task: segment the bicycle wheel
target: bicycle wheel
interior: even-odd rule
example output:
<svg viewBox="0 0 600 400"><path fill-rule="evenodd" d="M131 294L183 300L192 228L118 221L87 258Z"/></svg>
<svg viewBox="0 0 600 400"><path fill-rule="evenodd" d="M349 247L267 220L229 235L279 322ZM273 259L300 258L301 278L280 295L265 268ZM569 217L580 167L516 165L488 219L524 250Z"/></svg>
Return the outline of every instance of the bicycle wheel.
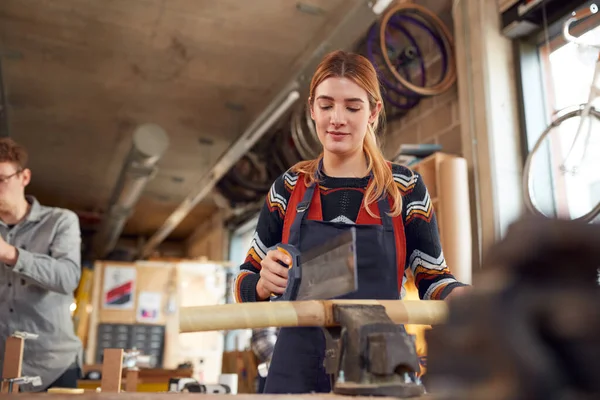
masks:
<svg viewBox="0 0 600 400"><path fill-rule="evenodd" d="M403 88L391 74L387 73L387 68L385 65L379 44L379 28L378 23L374 23L369 31L366 42L366 55L373 65L383 86L382 95L390 105L399 110L405 112L415 107L420 102L421 97ZM420 85L424 85L426 81L426 74L424 60L415 38L402 25L395 23L394 28L402 32L407 40L408 44L401 52L395 61L397 68L407 79L411 79L411 75L407 68L407 64L418 64L420 71Z"/></svg>
<svg viewBox="0 0 600 400"><path fill-rule="evenodd" d="M388 70L403 86L414 93L423 96L433 96L441 94L452 87L456 80L456 70L454 48L454 44L451 33L439 17L424 7L413 3L401 3L389 8L383 16L380 25L380 36L379 34L381 53ZM402 15L410 15L414 19L420 19L425 21L437 31L439 37L443 39L445 46L445 53L447 56L447 68L443 77L440 81L430 86L418 86L402 76L390 58L386 40L386 31L391 22L398 18L397 14Z"/></svg>
<svg viewBox="0 0 600 400"><path fill-rule="evenodd" d="M570 134L578 128L585 103L577 107L562 110L559 115L547 128L542 134L527 157L523 171L522 188L525 205L530 212L541 216L554 218L559 216L555 195L556 191L555 186L560 182L563 189L567 194L563 195L563 201L568 195L581 197L579 204L580 215L576 217L571 217L571 211L569 206L569 219L586 222L592 222L600 213L600 198L594 200L590 196L584 206L583 199L590 191L586 189L567 192L568 182L569 177L560 177L555 179L554 174L563 174L559 167L555 166L553 162L555 155L551 153L561 146L560 138L568 139L566 133ZM596 122L600 122L600 112L592 108L587 122L591 125ZM600 169L596 168L590 172L595 171L597 185L600 185ZM537 174L535 169L541 161L543 170L541 174ZM546 192L543 196L538 196L534 193L537 188ZM595 148L600 150L600 142L597 142ZM598 201L594 206L588 206L587 203L592 203ZM548 176L548 168L550 168L551 176ZM576 182L570 184L572 190Z"/></svg>

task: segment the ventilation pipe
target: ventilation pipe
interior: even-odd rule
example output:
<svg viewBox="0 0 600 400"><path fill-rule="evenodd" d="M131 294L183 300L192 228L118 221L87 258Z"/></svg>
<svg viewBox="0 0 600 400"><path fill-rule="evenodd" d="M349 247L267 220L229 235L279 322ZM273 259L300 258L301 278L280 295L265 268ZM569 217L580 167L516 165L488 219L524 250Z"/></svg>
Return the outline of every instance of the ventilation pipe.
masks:
<svg viewBox="0 0 600 400"><path fill-rule="evenodd" d="M125 224L132 213L138 200L146 185L155 175L157 171L156 165L169 146L169 139L165 131L156 124L149 123L140 126L134 131L131 149L126 157L116 185L109 202L107 213L93 242L93 253L94 259L101 259L107 256L115 247Z"/></svg>

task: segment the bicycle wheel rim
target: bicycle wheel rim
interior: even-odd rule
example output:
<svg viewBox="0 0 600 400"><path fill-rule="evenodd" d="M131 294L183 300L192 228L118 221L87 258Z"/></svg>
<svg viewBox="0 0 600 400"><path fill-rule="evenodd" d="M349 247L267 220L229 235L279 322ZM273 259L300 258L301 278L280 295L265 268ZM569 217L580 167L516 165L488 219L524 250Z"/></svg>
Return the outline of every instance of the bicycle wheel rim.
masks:
<svg viewBox="0 0 600 400"><path fill-rule="evenodd" d="M426 23L417 18L413 17L409 15L399 15L398 18L407 22L418 26L422 29L428 32L429 35L433 40L438 48L441 55L442 64L441 67L441 71L439 79L436 83L437 85L441 82L448 71L448 63L449 57L447 49L444 42L444 39L435 33L433 29ZM425 75L426 67L422 73ZM422 85L426 84L423 81ZM394 26L393 22L391 26Z"/></svg>
<svg viewBox="0 0 600 400"><path fill-rule="evenodd" d="M533 179L533 175L531 174L532 162L535 155L542 146L547 138L553 130L559 126L565 121L571 118L580 117L586 104L582 104L572 110L566 111L552 122L540 136L529 153L526 159L523 170L522 183L523 200L527 209L532 213L542 217L551 218L537 206L536 196L531 192ZM600 213L600 202L588 212L580 217L570 219L574 221L581 221L587 223L591 222L597 218ZM592 107L590 110L590 117L594 117L600 121L600 112Z"/></svg>
<svg viewBox="0 0 600 400"><path fill-rule="evenodd" d="M453 39L448 29L438 16L425 8L419 5L411 3L402 3L394 6L384 13L380 26L380 49L388 69L396 78L400 82L406 87L414 92L423 96L433 96L441 94L452 87L456 79L456 71ZM449 61L447 74L442 81L432 86L422 87L413 84L405 79L395 70L387 53L385 39L385 30L392 16L398 12L408 13L413 12L419 14L424 18L428 20L432 26L436 27L441 36L447 43Z"/></svg>
<svg viewBox="0 0 600 400"><path fill-rule="evenodd" d="M393 82L388 79L376 60L373 44L377 39L377 24L374 24L371 28L366 44L367 50L367 56L375 68L382 84L386 89L381 95L393 106L401 110L409 110L415 107L420 102L421 96L417 95L413 92L407 89L402 89L398 86L401 82ZM401 103L392 97L388 95L387 90L392 91L398 95L406 98L406 103ZM425 76L425 67L423 57L419 57L419 62L422 72L422 84L424 84ZM408 38L411 43L417 50L421 54L415 39L408 31L405 31ZM380 50L379 46L376 47Z"/></svg>

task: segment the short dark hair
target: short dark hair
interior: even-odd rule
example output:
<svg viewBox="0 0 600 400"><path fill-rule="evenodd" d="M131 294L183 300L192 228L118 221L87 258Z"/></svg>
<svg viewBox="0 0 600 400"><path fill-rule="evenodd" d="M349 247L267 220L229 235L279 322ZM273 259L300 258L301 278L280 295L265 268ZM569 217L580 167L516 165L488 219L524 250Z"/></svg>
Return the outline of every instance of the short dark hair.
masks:
<svg viewBox="0 0 600 400"><path fill-rule="evenodd" d="M0 139L0 162L9 162L13 163L21 170L26 168L28 160L28 154L26 149L21 145L16 142L13 139L6 137Z"/></svg>

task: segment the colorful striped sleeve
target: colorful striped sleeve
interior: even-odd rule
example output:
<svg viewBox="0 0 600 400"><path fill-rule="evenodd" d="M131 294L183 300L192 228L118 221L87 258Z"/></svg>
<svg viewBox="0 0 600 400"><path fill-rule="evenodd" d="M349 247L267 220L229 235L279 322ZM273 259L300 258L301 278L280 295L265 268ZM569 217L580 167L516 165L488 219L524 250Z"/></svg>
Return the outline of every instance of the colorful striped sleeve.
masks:
<svg viewBox="0 0 600 400"><path fill-rule="evenodd" d="M256 286L260 277L261 262L270 247L281 242L284 219L288 201L295 186L297 179L297 175L288 171L276 179L266 197L265 202L260 212L256 229L244 262L241 266L233 287L234 293L234 297L237 303L257 301L256 294Z"/></svg>
<svg viewBox="0 0 600 400"><path fill-rule="evenodd" d="M458 281L451 273L446 263L441 245L437 222L430 195L420 175L403 166L393 165L394 179L403 193L403 211L406 241L406 267L410 269L415 280L415 284L418 289L420 298L424 300L442 300L456 287L466 285Z"/></svg>

